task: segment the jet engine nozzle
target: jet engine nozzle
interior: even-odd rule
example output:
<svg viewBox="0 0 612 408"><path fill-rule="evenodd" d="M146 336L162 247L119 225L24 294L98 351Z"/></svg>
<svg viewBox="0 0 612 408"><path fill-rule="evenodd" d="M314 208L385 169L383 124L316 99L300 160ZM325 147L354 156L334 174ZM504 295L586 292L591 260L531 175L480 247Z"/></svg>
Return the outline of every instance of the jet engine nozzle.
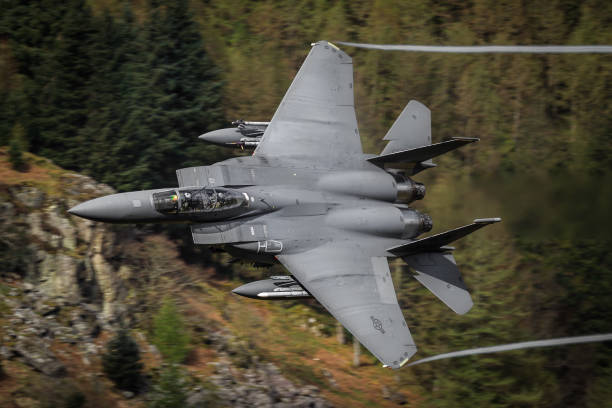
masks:
<svg viewBox="0 0 612 408"><path fill-rule="evenodd" d="M408 203L417 200L423 199L425 195L426 191L425 185L419 182L413 180L401 173L394 173L393 176L396 182L397 188L397 201Z"/></svg>
<svg viewBox="0 0 612 408"><path fill-rule="evenodd" d="M431 231L433 227L433 222L432 218L428 214L420 213L419 212L420 224L420 232L422 233Z"/></svg>
<svg viewBox="0 0 612 408"><path fill-rule="evenodd" d="M404 209L401 209L402 216L402 220L404 224L404 231L403 238L413 238L423 233L431 231L433 227L433 222L431 217L427 214L422 213L413 209L408 208Z"/></svg>

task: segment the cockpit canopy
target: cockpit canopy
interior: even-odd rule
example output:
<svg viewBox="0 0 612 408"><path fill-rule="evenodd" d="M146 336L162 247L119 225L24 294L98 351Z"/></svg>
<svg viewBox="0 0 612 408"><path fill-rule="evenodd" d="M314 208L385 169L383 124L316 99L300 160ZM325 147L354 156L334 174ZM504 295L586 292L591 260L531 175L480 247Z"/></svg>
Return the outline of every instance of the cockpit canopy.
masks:
<svg viewBox="0 0 612 408"><path fill-rule="evenodd" d="M242 193L232 190L220 188L191 188L187 189L171 190L155 193L153 195L154 206L157 211L167 214L193 214L217 212L229 210L244 206L247 207L249 202L247 193Z"/></svg>

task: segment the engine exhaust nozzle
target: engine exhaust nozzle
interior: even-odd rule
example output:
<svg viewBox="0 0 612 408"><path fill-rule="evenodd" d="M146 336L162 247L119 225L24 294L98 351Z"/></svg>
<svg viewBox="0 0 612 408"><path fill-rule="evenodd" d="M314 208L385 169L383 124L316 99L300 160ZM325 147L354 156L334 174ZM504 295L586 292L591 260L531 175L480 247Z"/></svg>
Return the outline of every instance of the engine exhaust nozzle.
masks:
<svg viewBox="0 0 612 408"><path fill-rule="evenodd" d="M401 173L392 174L396 182L397 188L397 201L408 203L413 201L422 199L425 197L426 189L424 184L415 181L406 176Z"/></svg>

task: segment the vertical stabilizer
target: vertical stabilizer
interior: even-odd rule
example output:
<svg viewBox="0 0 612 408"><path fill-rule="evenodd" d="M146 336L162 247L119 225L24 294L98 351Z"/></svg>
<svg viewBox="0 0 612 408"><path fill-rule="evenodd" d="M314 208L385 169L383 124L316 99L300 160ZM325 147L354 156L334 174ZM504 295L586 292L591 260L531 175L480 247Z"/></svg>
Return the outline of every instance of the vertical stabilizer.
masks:
<svg viewBox="0 0 612 408"><path fill-rule="evenodd" d="M431 132L431 114L429 109L421 103L415 100L411 100L398 117L385 136L383 140L388 140L389 142L380 154L383 155L430 145L432 143Z"/></svg>

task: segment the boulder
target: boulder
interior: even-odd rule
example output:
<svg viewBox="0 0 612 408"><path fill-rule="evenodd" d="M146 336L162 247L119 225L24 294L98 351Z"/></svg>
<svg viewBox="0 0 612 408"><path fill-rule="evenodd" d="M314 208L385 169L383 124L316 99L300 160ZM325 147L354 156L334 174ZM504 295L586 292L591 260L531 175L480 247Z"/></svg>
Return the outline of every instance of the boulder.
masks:
<svg viewBox="0 0 612 408"><path fill-rule="evenodd" d="M42 293L50 297L59 298L63 298L71 303L78 302L80 298L80 290L78 280L78 264L76 259L62 253L48 253L40 265L40 279L41 283L39 288Z"/></svg>
<svg viewBox="0 0 612 408"><path fill-rule="evenodd" d="M14 347L15 352L22 357L24 362L36 370L48 376L58 377L66 374L66 368L55 356L42 340L35 338L19 337Z"/></svg>
<svg viewBox="0 0 612 408"><path fill-rule="evenodd" d="M37 188L25 186L15 188L11 188L10 192L15 199L21 204L29 208L34 209L40 208L43 204L45 199L45 195L42 191L37 189Z"/></svg>
<svg viewBox="0 0 612 408"><path fill-rule="evenodd" d="M62 247L73 251L76 247L76 230L65 216L65 213L56 205L52 205L46 209L46 221L51 228L59 232L60 239Z"/></svg>

